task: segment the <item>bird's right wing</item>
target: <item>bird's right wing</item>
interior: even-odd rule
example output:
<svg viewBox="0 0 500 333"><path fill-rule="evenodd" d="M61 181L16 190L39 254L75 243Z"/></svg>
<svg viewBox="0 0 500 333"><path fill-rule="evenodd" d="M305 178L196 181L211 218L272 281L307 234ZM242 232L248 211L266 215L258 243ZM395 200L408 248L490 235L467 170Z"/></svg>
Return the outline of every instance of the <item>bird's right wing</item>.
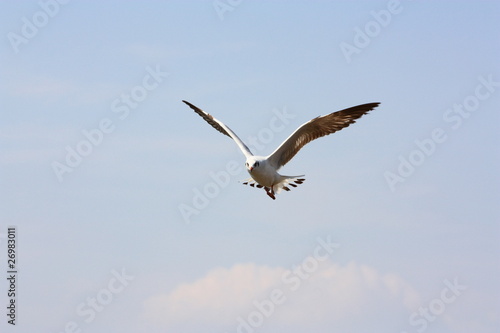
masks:
<svg viewBox="0 0 500 333"><path fill-rule="evenodd" d="M267 157L269 161L276 169L280 168L292 159L304 145L320 137L331 134L344 128L355 122L355 120L359 118L379 105L379 103L368 103L339 111L323 116L315 118L306 123L301 126L284 141L272 154Z"/></svg>
<svg viewBox="0 0 500 333"><path fill-rule="evenodd" d="M208 123L217 130L223 134L233 139L236 143L242 152L246 157L253 156L252 152L250 150L236 134L227 126L220 121L215 118L211 115L205 112L187 101L183 100L184 103L186 104L205 120Z"/></svg>

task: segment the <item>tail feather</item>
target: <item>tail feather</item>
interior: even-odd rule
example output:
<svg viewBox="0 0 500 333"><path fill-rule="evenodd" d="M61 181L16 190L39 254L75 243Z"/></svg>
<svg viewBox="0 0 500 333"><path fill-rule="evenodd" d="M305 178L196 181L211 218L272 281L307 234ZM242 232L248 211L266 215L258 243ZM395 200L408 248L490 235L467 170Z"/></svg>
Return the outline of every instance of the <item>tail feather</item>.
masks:
<svg viewBox="0 0 500 333"><path fill-rule="evenodd" d="M277 194L281 192L282 190L289 191L291 190L290 185L293 189L294 188L301 184L305 181L305 178L298 178L300 177L304 177L304 175L299 175L301 176L282 176L282 177L281 181L273 186L273 189Z"/></svg>
<svg viewBox="0 0 500 333"><path fill-rule="evenodd" d="M304 177L304 174L299 176L283 176L279 182L273 186L272 191L277 194L283 190L287 191L291 191L291 189L296 187L304 182L306 178L298 178L300 177ZM262 185L256 182L252 177L243 181L242 184L258 188L263 188L267 191L271 191L271 188Z"/></svg>

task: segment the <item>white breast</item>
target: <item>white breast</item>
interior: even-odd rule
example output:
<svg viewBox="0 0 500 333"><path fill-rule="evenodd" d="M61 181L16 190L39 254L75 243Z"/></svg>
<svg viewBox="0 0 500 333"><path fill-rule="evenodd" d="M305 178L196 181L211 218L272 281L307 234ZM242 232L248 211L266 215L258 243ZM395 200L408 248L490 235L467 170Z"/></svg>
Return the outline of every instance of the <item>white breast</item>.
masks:
<svg viewBox="0 0 500 333"><path fill-rule="evenodd" d="M267 187L271 187L275 184L280 181L280 176L273 167L266 163L261 163L261 165L253 170L250 174L253 179L259 184Z"/></svg>

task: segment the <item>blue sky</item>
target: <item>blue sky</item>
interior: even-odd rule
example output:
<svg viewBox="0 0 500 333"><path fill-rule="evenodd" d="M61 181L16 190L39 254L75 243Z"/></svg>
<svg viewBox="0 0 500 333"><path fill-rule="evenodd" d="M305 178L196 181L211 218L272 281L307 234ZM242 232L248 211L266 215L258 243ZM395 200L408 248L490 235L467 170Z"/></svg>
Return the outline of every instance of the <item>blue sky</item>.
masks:
<svg viewBox="0 0 500 333"><path fill-rule="evenodd" d="M1 332L201 332L497 332L500 326L500 270L498 109L500 98L499 4L493 1L313 1L114 1L42 1L0 2L1 68L0 238L2 270L6 276L7 226L16 226L18 243L17 327L13 328L2 313ZM264 191L242 186L244 159L235 144L209 126L181 102L184 98L228 124L243 139L258 142L258 154L269 154L297 127L314 117L363 103L380 102L381 106L343 131L310 143L281 171L285 174L306 174L306 183L271 200ZM0 283L1 304L9 304L7 280Z"/></svg>

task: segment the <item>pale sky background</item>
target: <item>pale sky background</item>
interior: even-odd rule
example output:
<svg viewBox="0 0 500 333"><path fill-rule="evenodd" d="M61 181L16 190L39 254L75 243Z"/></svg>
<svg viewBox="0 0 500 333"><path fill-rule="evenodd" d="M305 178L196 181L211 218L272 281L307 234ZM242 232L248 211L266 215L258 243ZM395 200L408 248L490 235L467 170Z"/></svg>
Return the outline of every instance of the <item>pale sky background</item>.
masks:
<svg viewBox="0 0 500 333"><path fill-rule="evenodd" d="M74 1L58 5L53 1L0 1L1 75L0 276L6 277L6 226L17 226L18 247L17 326L7 325L7 280L0 282L0 332L186 332L409 332L498 332L500 328L499 136L500 72L500 3L496 1L402 1L394 8L390 1L219 1L232 9L219 14L211 1ZM235 144L209 126L181 102L184 98L228 124L243 139L261 136L262 154L270 154L295 128L314 117L363 103L381 102L381 106L343 131L309 144L282 170L282 174L306 174L306 183L271 200L263 191L244 186L239 182L248 177L243 169L244 159ZM76 167L59 181L52 165L65 162L68 149L89 148L84 132L98 128L103 121L108 131ZM222 174L235 162L239 167L220 187L210 174ZM416 142L428 142L437 131L437 143L425 156ZM399 171L407 173L391 189L384 175ZM319 239L340 244L326 258ZM140 101L131 109L120 98L132 91ZM199 209L186 220L180 212L195 200ZM268 304L278 292L280 303L260 310L255 304ZM408 171L399 165L410 158L419 165ZM204 203L195 193L217 191ZM359 49L347 57L342 50L348 44ZM457 113L452 109L465 103L470 112ZM358 35L367 28L370 35L364 39ZM279 123L276 112L289 116ZM149 75L159 70L158 83Z"/></svg>

